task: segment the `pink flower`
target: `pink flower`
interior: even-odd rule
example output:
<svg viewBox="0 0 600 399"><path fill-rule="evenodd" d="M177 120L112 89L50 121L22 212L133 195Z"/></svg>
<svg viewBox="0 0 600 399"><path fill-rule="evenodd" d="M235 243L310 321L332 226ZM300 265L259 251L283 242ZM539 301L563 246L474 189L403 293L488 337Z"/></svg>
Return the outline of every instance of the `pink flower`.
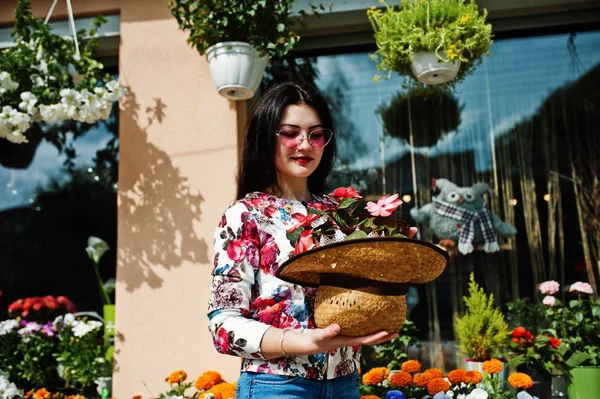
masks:
<svg viewBox="0 0 600 399"><path fill-rule="evenodd" d="M558 292L560 287L559 283L553 280L549 280L551 281L546 281L540 284L539 284L538 288L541 293L545 295L552 295Z"/></svg>
<svg viewBox="0 0 600 399"><path fill-rule="evenodd" d="M331 193L328 195L338 197L339 200L342 200L344 198L362 198L355 189L351 186L347 187L341 187L336 189Z"/></svg>
<svg viewBox="0 0 600 399"><path fill-rule="evenodd" d="M556 300L554 296L548 295L544 297L542 302L543 302L544 305L552 307L555 306L556 302Z"/></svg>
<svg viewBox="0 0 600 399"><path fill-rule="evenodd" d="M386 197L381 197L376 203L369 201L364 209L367 209L372 216L378 216L387 217L401 205L402 201L398 199L398 194L394 194L394 195Z"/></svg>
<svg viewBox="0 0 600 399"><path fill-rule="evenodd" d="M569 292L578 292L588 294L593 294L593 289L589 283L580 282L580 281L571 285L569 289Z"/></svg>
<svg viewBox="0 0 600 399"><path fill-rule="evenodd" d="M295 256L308 250L314 247L315 245L314 241L312 237L312 229L307 229L302 232L295 246L294 253Z"/></svg>

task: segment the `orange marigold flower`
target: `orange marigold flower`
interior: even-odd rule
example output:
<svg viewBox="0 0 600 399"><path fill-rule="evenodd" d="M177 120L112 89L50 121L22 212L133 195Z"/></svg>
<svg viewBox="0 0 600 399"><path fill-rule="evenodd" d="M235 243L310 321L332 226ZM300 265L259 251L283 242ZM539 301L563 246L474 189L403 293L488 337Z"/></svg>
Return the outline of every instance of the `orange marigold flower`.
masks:
<svg viewBox="0 0 600 399"><path fill-rule="evenodd" d="M465 376L465 380L464 382L468 383L477 384L481 382L483 378L482 374L479 371L475 370L469 370L471 371L466 371Z"/></svg>
<svg viewBox="0 0 600 399"><path fill-rule="evenodd" d="M213 371L207 371L200 376L195 382L194 387L199 390L206 390L211 388L215 385L223 381L221 376L219 372Z"/></svg>
<svg viewBox="0 0 600 399"><path fill-rule="evenodd" d="M491 359L491 360L483 362L482 367L485 372L489 374L498 374L503 369L503 365L501 361L497 359Z"/></svg>
<svg viewBox="0 0 600 399"><path fill-rule="evenodd" d="M434 378L432 374L428 373L421 373L414 376L413 381L414 384L419 387L426 387L430 380Z"/></svg>
<svg viewBox="0 0 600 399"><path fill-rule="evenodd" d="M380 397L376 395L363 395L365 396L361 396L360 399L380 399Z"/></svg>
<svg viewBox="0 0 600 399"><path fill-rule="evenodd" d="M444 375L442 370L438 368L430 368L426 370L425 369L425 373L429 373L433 376L437 378L443 378Z"/></svg>
<svg viewBox="0 0 600 399"><path fill-rule="evenodd" d="M415 360L408 360L401 365L401 370L410 373L415 373L421 370L421 363Z"/></svg>
<svg viewBox="0 0 600 399"><path fill-rule="evenodd" d="M433 396L439 392L445 392L450 389L450 384L444 379L440 377L435 377L430 380L427 385L427 389L429 394Z"/></svg>
<svg viewBox="0 0 600 399"><path fill-rule="evenodd" d="M131 398L133 399L142 399L142 396L140 395L136 395Z"/></svg>
<svg viewBox="0 0 600 399"><path fill-rule="evenodd" d="M165 378L165 381L170 383L171 384L180 383L186 380L187 378L187 373L183 370L179 370L172 372L170 375Z"/></svg>
<svg viewBox="0 0 600 399"><path fill-rule="evenodd" d="M508 379L509 382L513 387L521 389L528 389L532 387L533 386L533 382L530 376L526 374L517 372L509 376Z"/></svg>
<svg viewBox="0 0 600 399"><path fill-rule="evenodd" d="M27 392L24 397L27 399L28 398L34 395L34 391L32 390L31 390Z"/></svg>
<svg viewBox="0 0 600 399"><path fill-rule="evenodd" d="M457 369L450 371L448 374L448 378L452 384L457 384L465 382L466 375L466 371L462 369Z"/></svg>
<svg viewBox="0 0 600 399"><path fill-rule="evenodd" d="M235 387L231 384L227 382L222 382L217 384L210 389L210 392L214 394L216 398L227 399L231 399L235 398Z"/></svg>
<svg viewBox="0 0 600 399"><path fill-rule="evenodd" d="M45 389L46 388L40 388L42 389L38 389L35 393L35 399L50 399L51 395L52 394Z"/></svg>
<svg viewBox="0 0 600 399"><path fill-rule="evenodd" d="M412 381L412 377L410 373L404 371L400 371L391 375L390 379L390 383L395 386L398 387L402 388L408 386Z"/></svg>
<svg viewBox="0 0 600 399"><path fill-rule="evenodd" d="M380 383L384 380L384 377L382 373L374 372L371 370L362 376L362 380L364 385L376 385Z"/></svg>

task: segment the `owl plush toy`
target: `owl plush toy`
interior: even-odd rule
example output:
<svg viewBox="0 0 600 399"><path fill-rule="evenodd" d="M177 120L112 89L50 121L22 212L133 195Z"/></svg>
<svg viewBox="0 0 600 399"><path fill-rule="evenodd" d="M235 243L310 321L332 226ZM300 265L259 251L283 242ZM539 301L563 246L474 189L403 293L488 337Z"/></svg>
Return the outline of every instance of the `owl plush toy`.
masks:
<svg viewBox="0 0 600 399"><path fill-rule="evenodd" d="M411 216L419 223L429 221L433 234L443 240L458 241L458 249L463 255L473 252L473 243L484 243L484 251L490 253L500 251L496 236L513 237L517 232L516 228L502 221L499 217L488 210L483 195L490 189L486 183L479 183L469 187L459 187L446 179L437 179L434 184L440 191L438 195L432 198L432 202L419 209L414 208L410 210Z"/></svg>

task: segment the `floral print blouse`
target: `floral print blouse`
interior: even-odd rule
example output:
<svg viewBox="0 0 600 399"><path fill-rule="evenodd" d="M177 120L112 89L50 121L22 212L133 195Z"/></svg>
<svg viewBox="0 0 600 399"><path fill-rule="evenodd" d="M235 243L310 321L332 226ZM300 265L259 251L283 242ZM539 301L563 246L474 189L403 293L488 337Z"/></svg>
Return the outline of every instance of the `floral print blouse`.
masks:
<svg viewBox="0 0 600 399"><path fill-rule="evenodd" d="M317 289L285 282L274 276L279 266L293 255L295 243L290 242L285 232L307 214L306 206L321 209L329 209L333 204L326 199L314 196L312 200L304 203L275 197L266 193L254 192L235 202L226 210L215 233L214 244L215 251L213 277L208 311L209 327L216 349L221 353L242 357L242 370L246 371L296 376L313 379L331 379L351 373L359 367L360 346L342 348L314 355L284 357L268 360L263 358L260 348L263 335L270 326L307 333L316 328L313 316L314 300Z"/></svg>

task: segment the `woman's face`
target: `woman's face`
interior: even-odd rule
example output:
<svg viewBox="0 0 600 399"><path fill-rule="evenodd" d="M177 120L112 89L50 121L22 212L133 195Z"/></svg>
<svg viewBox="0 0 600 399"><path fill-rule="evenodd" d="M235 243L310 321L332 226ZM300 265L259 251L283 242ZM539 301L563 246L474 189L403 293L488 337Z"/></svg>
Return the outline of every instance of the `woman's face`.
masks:
<svg viewBox="0 0 600 399"><path fill-rule="evenodd" d="M277 129L279 136L276 141L275 158L275 164L280 184L302 178L306 179L315 171L321 160L325 148L315 148L308 142L308 134L317 128L322 127L322 122L318 114L315 109L305 104L288 105L283 112L280 123ZM301 131L303 140L296 148L288 148L281 142L287 139L289 147L289 139L293 134Z"/></svg>

